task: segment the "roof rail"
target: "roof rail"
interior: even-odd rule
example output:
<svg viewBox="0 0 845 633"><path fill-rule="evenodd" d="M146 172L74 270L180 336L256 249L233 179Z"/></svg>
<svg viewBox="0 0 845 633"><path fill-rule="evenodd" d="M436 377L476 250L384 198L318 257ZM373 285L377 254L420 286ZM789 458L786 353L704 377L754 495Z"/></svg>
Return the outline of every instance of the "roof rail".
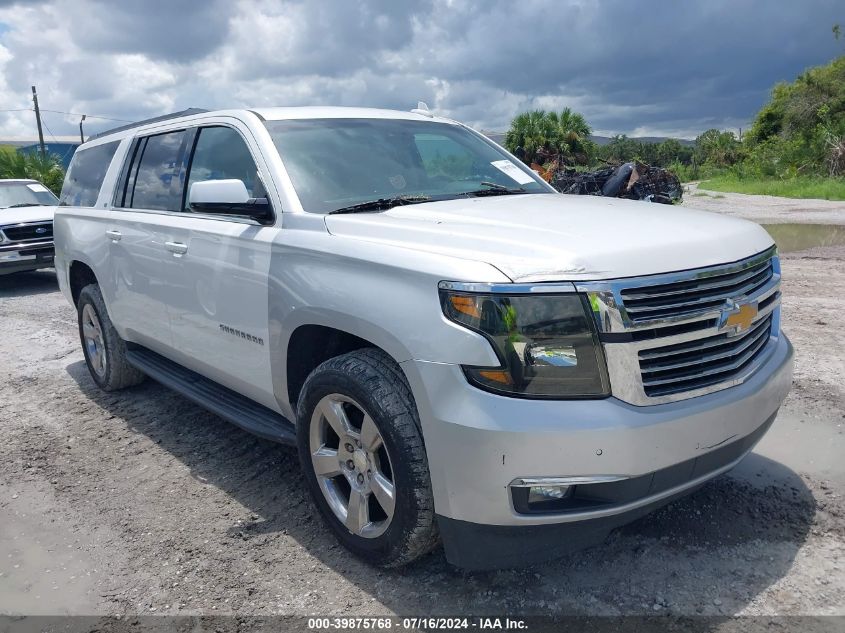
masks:
<svg viewBox="0 0 845 633"><path fill-rule="evenodd" d="M152 123L160 122L181 117L208 112L208 110L200 108L189 108L184 110L147 119L110 129L92 136L87 139L89 141L106 136L111 134L128 130Z"/></svg>

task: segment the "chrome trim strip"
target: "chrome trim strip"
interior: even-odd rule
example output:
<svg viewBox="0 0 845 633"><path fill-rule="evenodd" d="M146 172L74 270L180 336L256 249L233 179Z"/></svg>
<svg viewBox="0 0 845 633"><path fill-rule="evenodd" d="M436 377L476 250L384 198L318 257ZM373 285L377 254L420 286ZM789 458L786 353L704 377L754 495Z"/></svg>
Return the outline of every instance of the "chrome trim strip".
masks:
<svg viewBox="0 0 845 633"><path fill-rule="evenodd" d="M54 221L47 219L45 220L33 221L25 222L10 224L0 224L0 230L10 228L15 228L28 226L35 225L52 225Z"/></svg>
<svg viewBox="0 0 845 633"><path fill-rule="evenodd" d="M758 270L754 270L746 274L739 277L735 277L725 282L702 284L696 287L696 292L705 292L709 290L714 290L741 283L758 275L768 270L768 266L764 266ZM663 297L690 292L687 290L677 290L673 291L654 293L623 293L626 300L634 300Z"/></svg>
<svg viewBox="0 0 845 633"><path fill-rule="evenodd" d="M449 290L461 292L493 294L554 294L575 293L576 289L574 284L568 282L536 283L532 284L468 282L448 281L444 280L438 283L438 288L442 290Z"/></svg>
<svg viewBox="0 0 845 633"><path fill-rule="evenodd" d="M609 475L599 475L595 476L580 476L558 477L523 477L517 478L510 482L509 487L557 486L566 486L595 484L615 482L631 478L627 476Z"/></svg>
<svg viewBox="0 0 845 633"><path fill-rule="evenodd" d="M17 251L27 251L45 247L53 247L54 243L52 239L41 242L18 242L4 243L0 244L0 252Z"/></svg>

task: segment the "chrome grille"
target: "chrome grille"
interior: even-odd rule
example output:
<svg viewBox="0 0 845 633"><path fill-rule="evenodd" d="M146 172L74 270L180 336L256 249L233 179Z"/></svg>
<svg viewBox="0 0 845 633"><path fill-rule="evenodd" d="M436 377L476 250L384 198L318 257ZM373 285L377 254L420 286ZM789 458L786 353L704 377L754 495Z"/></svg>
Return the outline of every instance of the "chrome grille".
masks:
<svg viewBox="0 0 845 633"><path fill-rule="evenodd" d="M767 284L773 275L772 260L768 259L738 271L712 273L693 280L657 285L644 288L626 288L621 291L622 299L627 313L632 322L637 322L681 316L709 308L720 308L728 298L752 295Z"/></svg>
<svg viewBox="0 0 845 633"><path fill-rule="evenodd" d="M53 226L52 222L39 222L37 223L32 223L2 226L0 229L9 241L19 242L48 240L52 238L53 234Z"/></svg>
<svg viewBox="0 0 845 633"><path fill-rule="evenodd" d="M770 338L772 319L770 315L739 336L730 337L724 334L668 346L640 351L638 355L644 390L649 397L677 393L714 385L729 379L744 370L762 350Z"/></svg>
<svg viewBox="0 0 845 633"><path fill-rule="evenodd" d="M604 346L613 395L635 405L660 404L711 393L743 382L765 361L780 333L780 265L773 246L766 251L737 262L695 270L627 279L576 284L577 289L588 294Z"/></svg>

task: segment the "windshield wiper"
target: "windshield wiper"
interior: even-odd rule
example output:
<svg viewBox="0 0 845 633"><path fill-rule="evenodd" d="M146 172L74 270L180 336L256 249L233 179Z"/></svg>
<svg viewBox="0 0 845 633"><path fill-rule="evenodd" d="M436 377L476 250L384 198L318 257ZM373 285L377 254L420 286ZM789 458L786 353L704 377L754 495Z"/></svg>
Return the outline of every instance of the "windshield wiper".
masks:
<svg viewBox="0 0 845 633"><path fill-rule="evenodd" d="M41 203L17 203L4 208L17 208L21 207L38 206L49 206Z"/></svg>
<svg viewBox="0 0 845 633"><path fill-rule="evenodd" d="M461 195L483 196L500 195L526 193L525 189L520 187L512 188L493 182L483 181L479 184L490 189L483 189L465 192Z"/></svg>
<svg viewBox="0 0 845 633"><path fill-rule="evenodd" d="M419 195L406 195L387 198L382 198L332 210L326 215L339 214L347 214L365 212L374 212L387 210L397 206L426 202L431 200L431 196Z"/></svg>

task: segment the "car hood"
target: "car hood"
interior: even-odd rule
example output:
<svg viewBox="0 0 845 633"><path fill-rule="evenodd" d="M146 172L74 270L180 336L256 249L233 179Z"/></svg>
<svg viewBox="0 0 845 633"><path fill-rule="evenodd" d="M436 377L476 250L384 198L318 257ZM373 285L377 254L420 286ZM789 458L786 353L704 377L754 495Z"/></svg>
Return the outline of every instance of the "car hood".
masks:
<svg viewBox="0 0 845 633"><path fill-rule="evenodd" d="M610 198L556 194L521 194L442 201L397 207L381 213L327 215L326 224L331 234L486 262L498 268L514 282L529 282L606 279L662 273L716 265L738 260L765 250L774 243L764 228L752 222L682 207Z"/></svg>
<svg viewBox="0 0 845 633"><path fill-rule="evenodd" d="M32 206L30 207L0 208L0 226L14 224L43 221L52 221L54 216L55 206Z"/></svg>

